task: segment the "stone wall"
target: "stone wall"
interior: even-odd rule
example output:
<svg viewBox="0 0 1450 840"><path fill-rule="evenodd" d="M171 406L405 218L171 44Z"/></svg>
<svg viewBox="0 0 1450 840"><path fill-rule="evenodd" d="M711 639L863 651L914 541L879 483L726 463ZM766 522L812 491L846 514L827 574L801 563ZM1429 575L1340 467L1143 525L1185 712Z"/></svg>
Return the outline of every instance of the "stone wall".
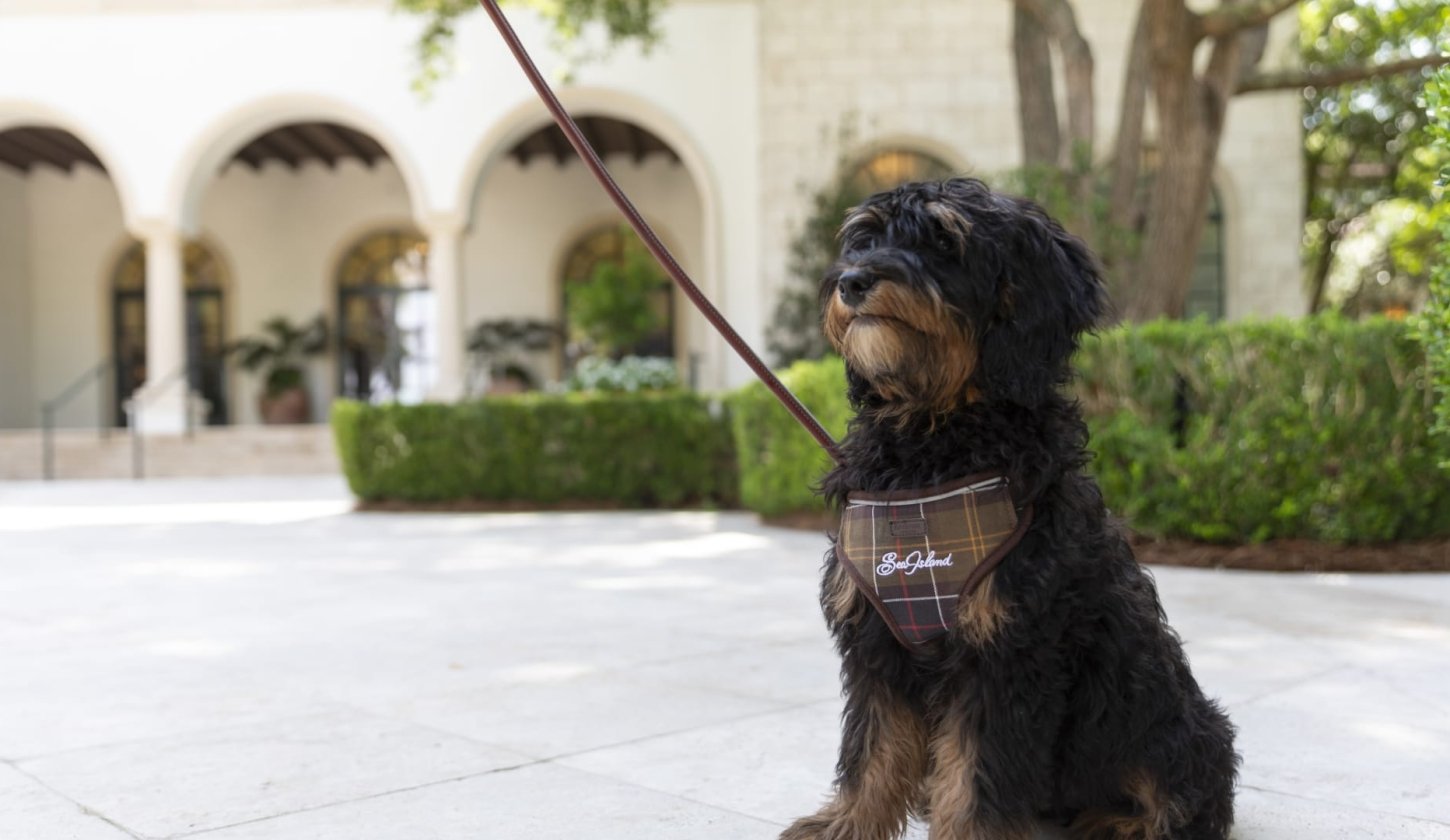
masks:
<svg viewBox="0 0 1450 840"><path fill-rule="evenodd" d="M1009 3L950 0L862 0L848 4L827 0L761 0L762 260L767 314L778 286L785 280L788 243L806 211L806 190L826 181L842 155L859 161L874 147L899 146L933 154L969 174L988 178L1020 164ZM1234 103L1216 182L1224 198L1228 239L1228 315L1293 314L1303 310L1299 273L1301 179L1298 102L1293 93L1248 97ZM1115 133L1125 56L1137 5L1126 0L1079 0L1079 20L1095 52L1098 152L1106 149ZM1291 60L1297 23L1287 14L1275 24L1269 55L1271 65ZM844 150L833 140L841 125L855 126L856 140Z"/></svg>

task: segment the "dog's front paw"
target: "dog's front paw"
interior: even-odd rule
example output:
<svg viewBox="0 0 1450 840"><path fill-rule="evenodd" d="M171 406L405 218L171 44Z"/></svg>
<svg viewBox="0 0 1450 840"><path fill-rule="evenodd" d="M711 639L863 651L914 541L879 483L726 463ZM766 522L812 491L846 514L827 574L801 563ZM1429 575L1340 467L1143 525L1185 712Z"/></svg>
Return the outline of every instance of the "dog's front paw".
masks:
<svg viewBox="0 0 1450 840"><path fill-rule="evenodd" d="M875 832L826 812L799 819L780 835L780 840L883 840L892 835Z"/></svg>
<svg viewBox="0 0 1450 840"><path fill-rule="evenodd" d="M780 840L836 840L838 835L832 831L832 820L820 814L799 819L784 831L780 836Z"/></svg>

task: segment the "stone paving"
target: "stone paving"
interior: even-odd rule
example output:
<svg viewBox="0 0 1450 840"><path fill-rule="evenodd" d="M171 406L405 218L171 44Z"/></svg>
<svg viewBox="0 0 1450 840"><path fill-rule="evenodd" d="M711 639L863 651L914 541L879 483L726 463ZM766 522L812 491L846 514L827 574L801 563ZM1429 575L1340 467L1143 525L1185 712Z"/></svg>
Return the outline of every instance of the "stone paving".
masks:
<svg viewBox="0 0 1450 840"><path fill-rule="evenodd" d="M191 838L210 840L543 840L547 838L768 838L821 801L831 775L839 709L835 662L814 600L822 536L766 528L737 513L433 515L355 514L337 479L234 480L0 485L0 837L4 840ZM1164 569L1156 573L1168 611L1208 692L1224 698L1241 730L1240 838L1450 838L1450 576L1290 576Z"/></svg>

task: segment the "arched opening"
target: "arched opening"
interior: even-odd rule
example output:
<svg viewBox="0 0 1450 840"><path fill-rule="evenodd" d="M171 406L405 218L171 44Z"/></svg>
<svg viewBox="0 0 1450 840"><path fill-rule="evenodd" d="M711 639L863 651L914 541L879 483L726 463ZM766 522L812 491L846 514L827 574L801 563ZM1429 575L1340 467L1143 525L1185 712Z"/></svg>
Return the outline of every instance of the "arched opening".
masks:
<svg viewBox="0 0 1450 840"><path fill-rule="evenodd" d="M637 338L612 349L611 355L677 358L675 335L675 286L651 260L640 253L643 246L631 229L621 223L596 228L576 239L565 253L560 281L560 306L566 331L565 366L570 366L569 349L588 341L579 328L578 305L579 293L584 284L610 282L612 272L627 271L641 263L645 266L653 288L641 296L648 310L647 320L651 322L649 329L640 329Z"/></svg>
<svg viewBox="0 0 1450 840"><path fill-rule="evenodd" d="M325 417L332 397L342 395L379 399L400 397L405 391L371 388L371 371L382 370L380 357L359 357L357 349L373 339L365 330L382 327L382 322L363 319L364 301L386 308L402 300L395 294L397 275L378 267L392 258L377 251L397 244L397 238L365 241L364 233L407 229L414 212L409 187L388 149L375 136L353 125L319 118L273 123L230 146L210 182L195 187L198 227L231 255L232 278L226 307L227 333L243 337L257 334L265 323L281 317L299 329L321 314L335 336L328 359L303 364L311 417ZM260 406L268 371L264 369L232 376L232 420L242 423L265 422ZM370 372L358 383L349 377L349 370ZM370 259L380 262L370 270L362 267ZM216 153L207 153L202 160L218 160ZM413 284L427 286L425 274ZM424 361L415 356L408 366ZM331 371L318 367L331 362Z"/></svg>
<svg viewBox="0 0 1450 840"><path fill-rule="evenodd" d="M574 155L561 131L540 119L501 146L490 164L480 175L471 199L472 226L463 241L465 323L470 327L548 321L562 332L570 323L571 293L603 264L621 260L629 235L622 232L617 211ZM707 263L706 212L701 191L679 151L643 123L625 115L580 109L577 121L642 213L649 218L686 270L704 283L700 268ZM664 318L662 327L622 352L674 356L685 379L692 381L708 335L695 332L681 297L666 288L649 299ZM552 355L551 370L530 370L524 379L545 380L564 376L576 356L565 347ZM474 359L475 368L488 362Z"/></svg>
<svg viewBox="0 0 1450 840"><path fill-rule="evenodd" d="M229 284L224 265L215 252L201 240L185 243L184 254L186 379L192 391L207 401L206 424L223 425L229 422L230 401L226 384L226 290ZM117 426L126 424L125 404L147 380L145 293L146 257L144 244L136 241L125 250L115 267L111 288L111 356L114 366L114 415Z"/></svg>
<svg viewBox="0 0 1450 840"><path fill-rule="evenodd" d="M1203 234L1195 261L1193 278L1185 305L1184 318L1204 317L1211 321L1222 320L1226 315L1225 217L1220 194L1216 188L1212 191Z"/></svg>
<svg viewBox="0 0 1450 840"><path fill-rule="evenodd" d="M72 132L52 123L21 123L0 128L0 302L0 414L0 428L35 427L40 420L42 405L70 390L73 398L56 406L55 421L60 426L94 426L109 422L110 389L98 383L108 369L105 298L100 292L113 264L115 243L125 237L123 208L116 184L99 154Z"/></svg>
<svg viewBox="0 0 1450 840"><path fill-rule="evenodd" d="M952 166L937 157L906 148L885 148L877 151L861 162L848 175L846 183L850 192L863 198L878 192L892 189L904 183L919 181L943 180L955 174Z"/></svg>
<svg viewBox="0 0 1450 840"><path fill-rule="evenodd" d="M396 401L421 402L433 384L432 363L437 354L431 291L427 282L428 242L420 235L409 230L393 229L370 233L352 244L340 262L336 274L337 302L338 396L368 402Z"/></svg>

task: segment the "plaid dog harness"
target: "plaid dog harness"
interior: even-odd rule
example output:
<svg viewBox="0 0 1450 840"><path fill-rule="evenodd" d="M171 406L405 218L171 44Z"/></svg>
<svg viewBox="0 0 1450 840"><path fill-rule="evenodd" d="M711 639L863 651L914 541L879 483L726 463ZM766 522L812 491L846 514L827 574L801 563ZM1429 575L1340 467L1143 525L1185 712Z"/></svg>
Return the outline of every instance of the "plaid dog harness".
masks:
<svg viewBox="0 0 1450 840"><path fill-rule="evenodd" d="M955 623L959 600L968 597L1022 537L1031 521L1031 506L1019 511L1011 496L1007 479L1000 476L976 476L934 488L880 493L853 493L848 496L835 551L857 586L879 612L897 639L908 648L918 648L946 633Z"/></svg>

